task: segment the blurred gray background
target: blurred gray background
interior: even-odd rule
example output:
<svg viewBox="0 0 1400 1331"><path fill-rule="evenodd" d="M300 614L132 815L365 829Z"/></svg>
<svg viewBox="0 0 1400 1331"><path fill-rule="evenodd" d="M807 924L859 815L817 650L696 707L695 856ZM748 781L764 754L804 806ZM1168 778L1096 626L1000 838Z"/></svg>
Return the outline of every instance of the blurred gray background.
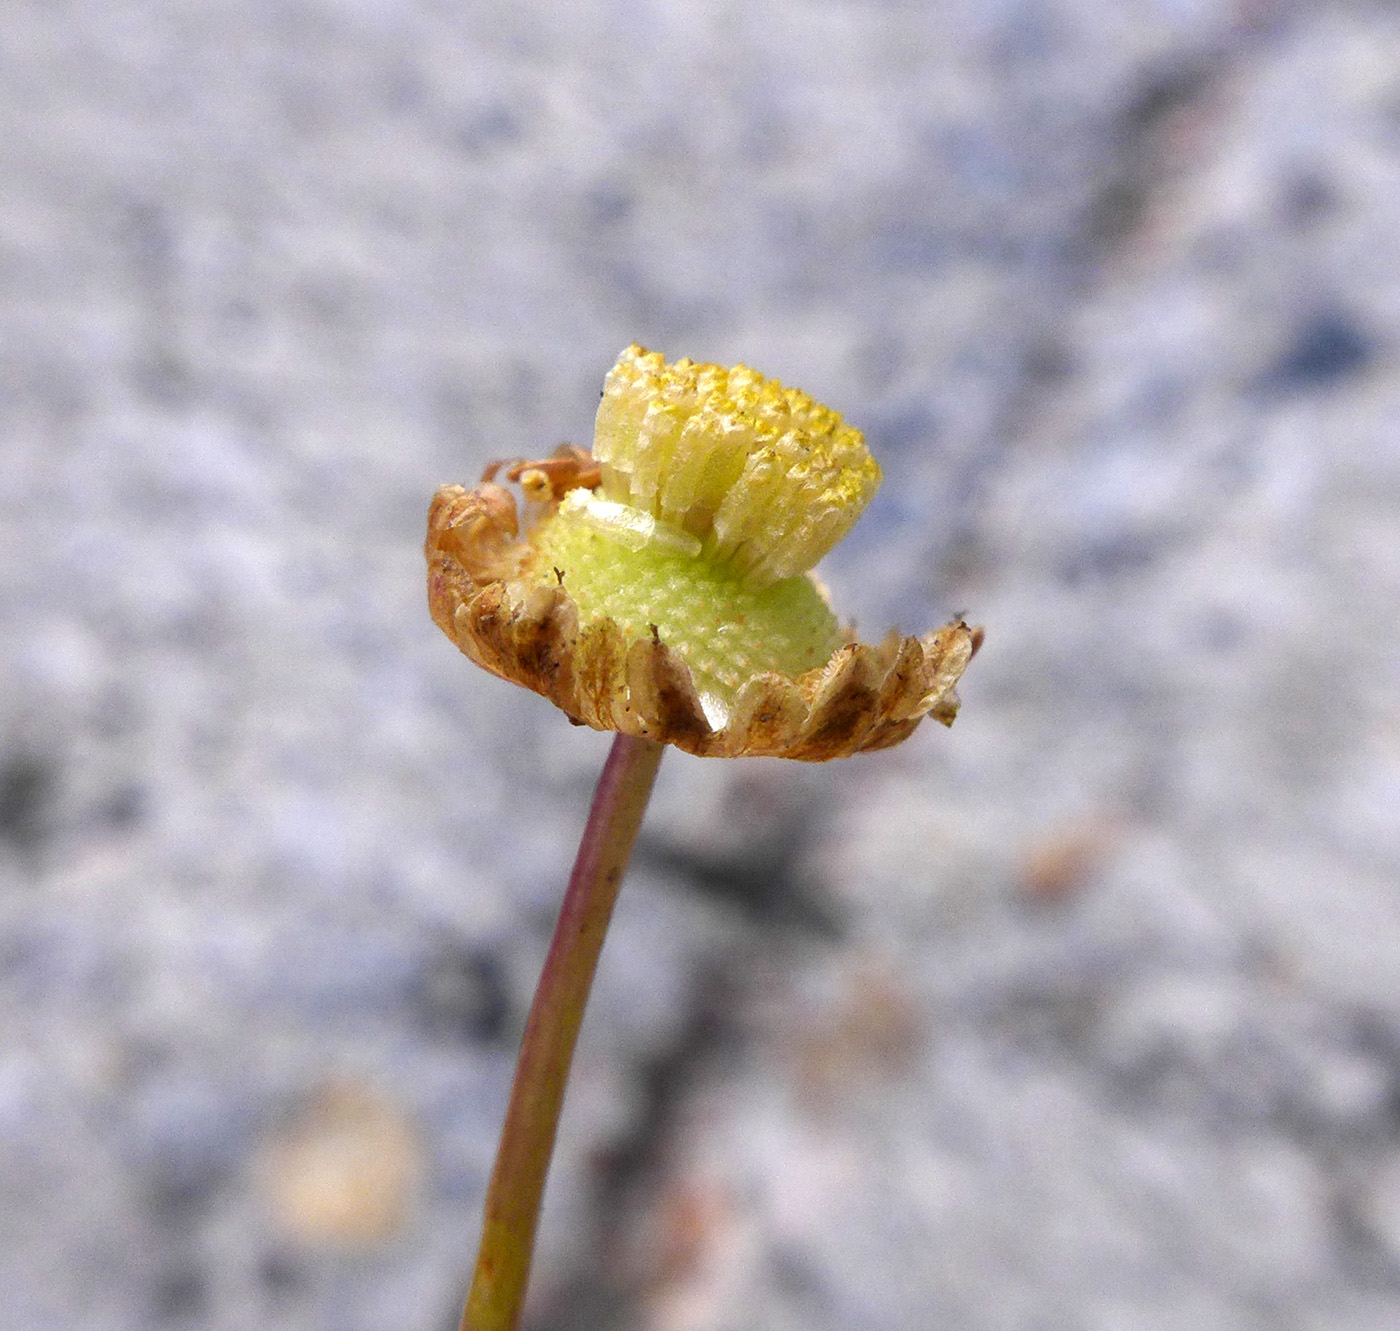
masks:
<svg viewBox="0 0 1400 1331"><path fill-rule="evenodd" d="M588 441L601 378L625 344L754 367L807 389L863 428L887 478L867 517L823 568L841 610L870 634L925 630L960 610L989 629L952 732L928 726L899 750L819 767L669 757L599 973L556 1160L530 1312L530 1331L1323 1331L1400 1325L1400 9L1359 0L833 0L450 3L445 0L3 0L0 71L0 1323L17 1330L446 1331L455 1326L517 1038L606 740L468 665L427 619L420 548L429 494L499 458Z"/></svg>

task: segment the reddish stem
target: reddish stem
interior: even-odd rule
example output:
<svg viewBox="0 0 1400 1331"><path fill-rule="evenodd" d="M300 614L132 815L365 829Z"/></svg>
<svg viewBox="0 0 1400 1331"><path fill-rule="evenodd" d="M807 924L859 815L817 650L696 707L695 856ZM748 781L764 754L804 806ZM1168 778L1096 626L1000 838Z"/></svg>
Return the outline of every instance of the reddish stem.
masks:
<svg viewBox="0 0 1400 1331"><path fill-rule="evenodd" d="M574 1046L618 889L636 837L662 755L662 744L618 733L601 776L528 1019L485 1208L480 1248L460 1331L513 1331L518 1324L532 1257L537 1221Z"/></svg>

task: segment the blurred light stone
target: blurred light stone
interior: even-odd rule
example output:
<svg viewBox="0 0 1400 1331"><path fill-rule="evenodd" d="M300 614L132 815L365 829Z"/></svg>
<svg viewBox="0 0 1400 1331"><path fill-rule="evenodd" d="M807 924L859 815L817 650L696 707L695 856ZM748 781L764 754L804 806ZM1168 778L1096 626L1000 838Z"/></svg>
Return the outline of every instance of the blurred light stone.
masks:
<svg viewBox="0 0 1400 1331"><path fill-rule="evenodd" d="M425 1164L419 1136L400 1108L373 1090L345 1083L328 1085L316 1092L306 1107L265 1145L259 1167L263 1189L276 1226L293 1242L316 1250L374 1246L403 1235L415 1217Z"/></svg>

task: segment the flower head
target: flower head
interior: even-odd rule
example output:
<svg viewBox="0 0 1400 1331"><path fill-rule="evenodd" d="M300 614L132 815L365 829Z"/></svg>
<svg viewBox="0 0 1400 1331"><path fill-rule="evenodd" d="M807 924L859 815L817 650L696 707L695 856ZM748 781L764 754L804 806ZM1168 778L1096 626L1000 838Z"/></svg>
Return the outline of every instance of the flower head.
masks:
<svg viewBox="0 0 1400 1331"><path fill-rule="evenodd" d="M519 482L527 502L524 525L512 493L494 479L503 464L492 464L476 489L445 485L433 498L428 529L429 600L434 619L463 652L490 671L544 694L580 723L645 736L709 757L754 754L821 760L898 743L928 714L950 725L958 707L954 686L981 640L961 619L919 639L891 635L877 646L854 642L841 630L811 569L856 521L879 485L879 470L860 433L807 395L740 366L730 368L664 359L635 345L625 350L605 382L592 453L566 446L549 459L510 466L505 479Z"/></svg>

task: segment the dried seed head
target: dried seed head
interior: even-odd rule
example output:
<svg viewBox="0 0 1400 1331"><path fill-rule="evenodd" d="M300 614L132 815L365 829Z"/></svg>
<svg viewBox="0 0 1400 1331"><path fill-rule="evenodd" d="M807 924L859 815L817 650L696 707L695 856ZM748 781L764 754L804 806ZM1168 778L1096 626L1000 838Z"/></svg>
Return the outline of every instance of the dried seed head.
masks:
<svg viewBox="0 0 1400 1331"><path fill-rule="evenodd" d="M702 755L761 754L820 760L898 743L928 714L949 725L958 709L954 685L980 642L980 633L958 620L923 638L888 637L879 647L847 641L809 569L852 525L878 486L879 472L860 435L827 408L746 368L676 363L633 345L609 375L598 414L594 452L561 448L552 460L514 463L506 477L520 482L539 517L522 537L513 499L493 480L500 463L474 491L444 486L432 502L427 547L430 604L435 620L466 654L486 668L549 697L578 722L653 738Z"/></svg>

